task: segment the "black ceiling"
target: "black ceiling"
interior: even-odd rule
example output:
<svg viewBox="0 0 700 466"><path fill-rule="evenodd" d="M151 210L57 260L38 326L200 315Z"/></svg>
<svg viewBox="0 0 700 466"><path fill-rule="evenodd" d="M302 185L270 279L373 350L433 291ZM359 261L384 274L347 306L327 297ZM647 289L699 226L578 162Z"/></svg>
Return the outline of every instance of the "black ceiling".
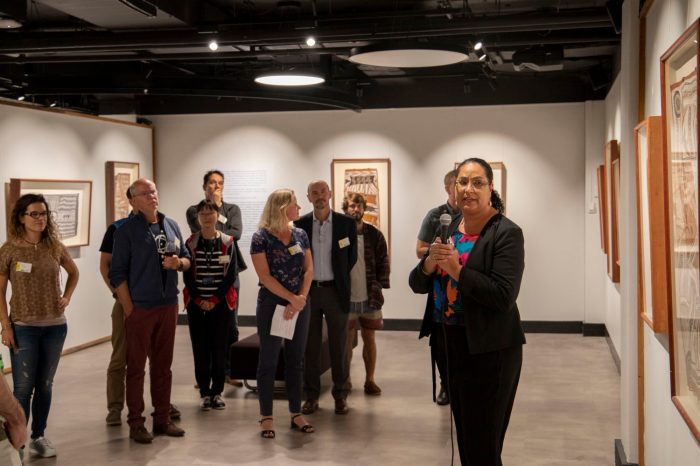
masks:
<svg viewBox="0 0 700 466"><path fill-rule="evenodd" d="M22 28L0 30L0 97L15 99L24 94L27 101L45 105L52 103L98 114L131 113L148 114L300 110L337 108L352 109L560 102L600 99L607 93L619 64L619 15L621 0L471 0L467 1L333 0L5 0L0 3L0 16L22 22ZM470 52L469 60L443 67L399 69L359 66L348 61L351 48L374 45L451 46ZM262 72L309 68L325 75L326 83L310 88L272 88L254 83L253 79ZM488 58L480 61L472 47L478 40L485 44ZM221 47L214 53L207 46L215 38ZM309 48L304 41L311 34L318 44Z"/></svg>

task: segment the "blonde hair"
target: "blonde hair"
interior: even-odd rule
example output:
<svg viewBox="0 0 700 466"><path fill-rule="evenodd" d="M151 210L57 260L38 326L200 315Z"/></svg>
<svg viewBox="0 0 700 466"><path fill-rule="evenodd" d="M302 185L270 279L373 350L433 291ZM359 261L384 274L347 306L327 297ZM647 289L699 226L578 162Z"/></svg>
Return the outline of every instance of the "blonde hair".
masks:
<svg viewBox="0 0 700 466"><path fill-rule="evenodd" d="M280 232L289 227L290 220L286 214L286 209L292 202L292 197L296 195L293 190L285 188L274 190L269 196L263 210L258 227L271 232Z"/></svg>

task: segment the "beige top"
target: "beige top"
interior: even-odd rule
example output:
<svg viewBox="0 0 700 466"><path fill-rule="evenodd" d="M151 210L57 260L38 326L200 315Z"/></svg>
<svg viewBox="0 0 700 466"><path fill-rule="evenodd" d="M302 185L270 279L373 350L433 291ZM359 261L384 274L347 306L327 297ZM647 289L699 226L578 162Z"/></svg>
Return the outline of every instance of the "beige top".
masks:
<svg viewBox="0 0 700 466"><path fill-rule="evenodd" d="M50 254L48 246L41 242L36 249L32 246L20 246L12 241L7 241L0 249L0 274L8 276L12 287L12 292L10 302L10 320L27 323L63 317L63 311L59 309L58 302L62 294L60 286L60 265L65 258L69 258L69 254L65 246L61 245L61 263Z"/></svg>

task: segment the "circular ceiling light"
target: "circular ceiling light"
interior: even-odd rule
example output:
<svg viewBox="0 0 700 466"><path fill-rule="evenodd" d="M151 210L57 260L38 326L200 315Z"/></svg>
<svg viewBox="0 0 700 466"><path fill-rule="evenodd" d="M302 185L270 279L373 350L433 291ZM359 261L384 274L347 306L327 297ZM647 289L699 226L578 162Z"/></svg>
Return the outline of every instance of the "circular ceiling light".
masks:
<svg viewBox="0 0 700 466"><path fill-rule="evenodd" d="M319 84L325 82L324 78L315 75L298 73L279 73L275 74L262 75L255 78L255 83L278 86L305 86Z"/></svg>
<svg viewBox="0 0 700 466"><path fill-rule="evenodd" d="M419 45L421 46L374 46L351 49L349 60L353 63L378 67L401 68L415 68L445 66L458 63L468 59L466 51L451 47Z"/></svg>
<svg viewBox="0 0 700 466"><path fill-rule="evenodd" d="M306 40L306 45L310 47L314 47L316 45L316 41L314 37L313 36L309 36Z"/></svg>
<svg viewBox="0 0 700 466"><path fill-rule="evenodd" d="M218 42L215 40L211 40L208 44L209 49L212 51L217 51L219 47Z"/></svg>

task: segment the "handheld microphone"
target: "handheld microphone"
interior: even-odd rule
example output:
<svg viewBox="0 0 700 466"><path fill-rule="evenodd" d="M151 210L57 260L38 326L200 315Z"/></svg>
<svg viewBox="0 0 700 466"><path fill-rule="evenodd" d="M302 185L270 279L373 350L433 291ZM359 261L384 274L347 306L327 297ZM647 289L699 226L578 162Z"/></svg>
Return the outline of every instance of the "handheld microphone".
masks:
<svg viewBox="0 0 700 466"><path fill-rule="evenodd" d="M452 218L449 213L444 213L439 217L440 225L440 237L443 244L448 244L448 232L449 226L452 222Z"/></svg>

